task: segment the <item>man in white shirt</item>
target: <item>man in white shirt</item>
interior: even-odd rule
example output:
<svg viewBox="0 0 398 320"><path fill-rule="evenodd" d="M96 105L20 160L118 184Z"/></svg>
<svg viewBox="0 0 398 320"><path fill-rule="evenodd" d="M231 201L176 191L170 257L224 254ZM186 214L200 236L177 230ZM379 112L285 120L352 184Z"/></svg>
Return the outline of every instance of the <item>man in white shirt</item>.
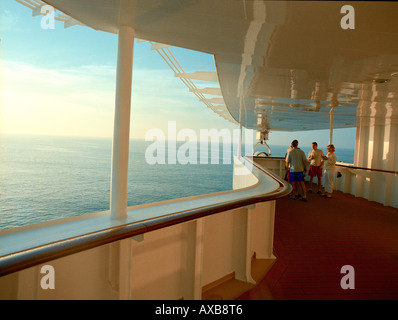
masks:
<svg viewBox="0 0 398 320"><path fill-rule="evenodd" d="M307 161L305 154L302 150L298 148L298 141L293 139L292 145L293 149L288 153L286 158L286 162L290 169L289 179L292 184L293 188L293 192L290 199L295 199L298 195L299 184L301 185L304 193L303 197L299 200L307 201L307 197L306 190L304 182L304 171L306 171Z"/></svg>
<svg viewBox="0 0 398 320"><path fill-rule="evenodd" d="M322 173L323 159L324 155L323 151L317 148L318 147L317 142L313 142L312 145L312 149L308 154L308 161L310 161L309 173L310 177L310 189L307 191L310 193L312 192L313 184L313 179L316 175L318 182L318 189L317 193L321 195L321 181Z"/></svg>

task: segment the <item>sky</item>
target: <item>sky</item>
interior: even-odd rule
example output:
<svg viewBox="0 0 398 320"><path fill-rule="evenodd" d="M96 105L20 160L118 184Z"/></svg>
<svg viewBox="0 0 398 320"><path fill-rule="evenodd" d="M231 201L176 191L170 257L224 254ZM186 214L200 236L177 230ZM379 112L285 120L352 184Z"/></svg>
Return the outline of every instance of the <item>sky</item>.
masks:
<svg viewBox="0 0 398 320"><path fill-rule="evenodd" d="M45 29L41 27L42 16L33 17L30 9L13 0L0 0L0 35L1 39L0 58L1 101L0 118L0 133L7 134L70 136L99 137L111 137L113 133L113 114L114 110L117 44L117 35L94 30L84 26L74 26L65 29L62 22L56 21L54 29ZM151 50L148 42L139 42L134 45L132 96L130 139L145 139L146 133L152 129L159 129L166 133L169 120L175 122L178 130L190 128L199 134L200 129L237 129L237 126L222 118L209 109L182 83L156 51ZM211 55L173 47L171 49L186 72L203 71L215 71L214 57ZM268 144L279 145L289 145L293 139L298 139L301 144L310 146L315 136L320 146L328 145L329 129L324 130L296 133L278 132L271 132ZM336 145L340 144L347 148L355 148L355 128L353 129L339 129L334 131L333 141ZM214 84L202 83L198 87L214 86Z"/></svg>

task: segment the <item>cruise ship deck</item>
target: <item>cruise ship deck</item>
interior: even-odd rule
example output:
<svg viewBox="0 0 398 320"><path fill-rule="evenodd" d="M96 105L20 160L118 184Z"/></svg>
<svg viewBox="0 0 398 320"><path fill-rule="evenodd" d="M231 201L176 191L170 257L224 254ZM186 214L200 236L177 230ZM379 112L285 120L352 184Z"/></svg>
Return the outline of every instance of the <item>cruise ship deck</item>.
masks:
<svg viewBox="0 0 398 320"><path fill-rule="evenodd" d="M309 194L307 203L285 197L277 200L276 208L274 248L277 259L273 266L259 285L242 295L239 299L258 300L262 299L287 300L329 300L333 299L344 300L362 299L389 300L398 299L398 220L397 209L340 192L336 190L330 200L313 193ZM355 271L355 289L341 289L340 282L346 273L340 273L344 265L351 265Z"/></svg>
<svg viewBox="0 0 398 320"><path fill-rule="evenodd" d="M362 299L398 299L398 81L397 2L365 1L347 5L334 1L264 1L196 0L172 1L100 0L96 1L62 0L16 0L32 10L32 16L46 15L49 20L63 22L65 28L78 25L117 36L117 60L115 66L115 98L108 108L113 108L113 127L109 210L0 231L0 299L39 300L197 300L246 299L257 300ZM134 44L147 40L190 91L213 112L238 128L238 147L233 165L233 190L162 201L132 207L127 206L130 128L139 122L130 114L140 108L132 84L134 66L141 66L134 57ZM283 158L243 156L242 148L253 136L243 130L255 130L258 143L267 146L279 132L289 133L329 129L329 144L334 143L338 150L344 146L333 140L333 130L356 128L354 162L338 164L341 177L334 182L336 190L331 200L312 193L306 202L286 198L291 189L282 179L286 163ZM177 47L213 55L215 68L186 73L168 47ZM345 265L354 268L354 289L343 289L340 281L349 275L340 272ZM197 87L192 80L211 82L211 87ZM154 112L149 123L163 114ZM46 51L39 61L44 61L50 55ZM20 61L27 59L26 52L21 52ZM72 109L80 103L71 101ZM158 110L166 110L160 102Z"/></svg>

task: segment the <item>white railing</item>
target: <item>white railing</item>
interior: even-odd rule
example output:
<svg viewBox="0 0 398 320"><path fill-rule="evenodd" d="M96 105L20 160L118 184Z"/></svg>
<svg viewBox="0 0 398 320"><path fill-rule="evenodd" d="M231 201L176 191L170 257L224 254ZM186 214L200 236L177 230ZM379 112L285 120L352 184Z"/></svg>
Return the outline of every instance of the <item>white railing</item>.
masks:
<svg viewBox="0 0 398 320"><path fill-rule="evenodd" d="M252 170L246 168L247 174L234 175L235 190L132 207L128 208L128 218L123 221L110 219L109 211L81 217L8 230L0 231L0 298L19 299L202 299L202 290L227 276L254 285L251 275L251 263L254 255L257 259L273 259L273 229L275 205L274 200L291 192L290 186L268 171L245 158ZM55 279L55 289L46 289L46 282L51 275ZM54 270L53 274L40 273L45 264ZM242 164L237 162L234 169L243 169Z"/></svg>
<svg viewBox="0 0 398 320"><path fill-rule="evenodd" d="M341 177L335 179L335 189L355 196L364 198L370 201L374 201L382 204L386 206L390 206L398 208L398 172L394 171L368 168L354 166L353 164L343 163L336 163L336 172L341 172Z"/></svg>

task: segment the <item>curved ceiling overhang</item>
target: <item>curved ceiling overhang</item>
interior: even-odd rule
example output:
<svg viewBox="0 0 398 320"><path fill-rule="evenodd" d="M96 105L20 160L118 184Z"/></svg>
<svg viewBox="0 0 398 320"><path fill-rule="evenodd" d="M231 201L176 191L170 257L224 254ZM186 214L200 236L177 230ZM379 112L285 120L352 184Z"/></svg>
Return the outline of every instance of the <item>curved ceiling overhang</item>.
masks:
<svg viewBox="0 0 398 320"><path fill-rule="evenodd" d="M388 117L397 122L398 54L398 2L344 2L330 1L174 0L46 0L44 1L84 24L98 30L117 33L120 25L127 25L134 28L136 37L208 53L214 54L222 93L229 112L239 122L240 107L244 107L242 121L245 127L254 129L291 131L329 128L331 113L334 128L355 127L357 116ZM344 4L352 5L355 11L355 29L343 29L340 23L344 15L340 11Z"/></svg>

